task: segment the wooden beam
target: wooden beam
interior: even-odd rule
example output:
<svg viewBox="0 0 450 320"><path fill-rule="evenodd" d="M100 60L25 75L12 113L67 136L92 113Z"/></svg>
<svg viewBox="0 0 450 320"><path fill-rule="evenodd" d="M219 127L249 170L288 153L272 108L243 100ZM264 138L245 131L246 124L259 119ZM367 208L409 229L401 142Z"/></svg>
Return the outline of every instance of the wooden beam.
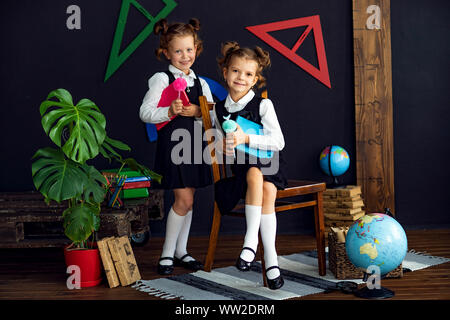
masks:
<svg viewBox="0 0 450 320"><path fill-rule="evenodd" d="M390 0L353 0L354 69L355 85L355 113L356 147L356 164L357 184L361 186L367 212L383 212L385 207L395 211L394 186L394 158L393 125L392 82L391 57L390 12Z"/></svg>

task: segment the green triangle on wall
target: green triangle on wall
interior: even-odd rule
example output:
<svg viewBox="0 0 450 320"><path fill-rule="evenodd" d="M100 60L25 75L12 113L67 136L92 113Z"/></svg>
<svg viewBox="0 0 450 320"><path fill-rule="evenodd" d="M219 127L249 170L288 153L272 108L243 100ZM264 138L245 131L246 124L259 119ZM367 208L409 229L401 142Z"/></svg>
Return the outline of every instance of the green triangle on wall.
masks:
<svg viewBox="0 0 450 320"><path fill-rule="evenodd" d="M162 0L165 6L154 18L137 0L123 0L115 33L108 63L104 80L105 83L116 71L143 42L153 31L154 25L161 19L166 18L171 11L178 5L174 0ZM130 7L132 5L144 15L149 21L148 25L140 32L121 53L120 50L122 44L124 32Z"/></svg>

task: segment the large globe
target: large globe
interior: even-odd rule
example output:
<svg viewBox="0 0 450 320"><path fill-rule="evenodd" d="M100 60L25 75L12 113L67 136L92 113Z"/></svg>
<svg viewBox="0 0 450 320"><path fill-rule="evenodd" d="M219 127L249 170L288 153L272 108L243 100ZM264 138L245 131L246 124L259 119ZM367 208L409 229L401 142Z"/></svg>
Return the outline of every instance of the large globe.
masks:
<svg viewBox="0 0 450 320"><path fill-rule="evenodd" d="M349 229L346 238L346 252L349 259L356 267L366 270L369 266L374 265L379 267L381 275L384 275L398 267L402 262L407 252L407 240L406 235L401 225L393 218L388 215L380 213L370 213L357 220Z"/></svg>
<svg viewBox="0 0 450 320"><path fill-rule="evenodd" d="M321 168L324 173L330 176L335 177L339 176L343 174L348 170L350 162L350 158L346 150L339 146L333 145L325 148L322 151L319 158L319 163Z"/></svg>

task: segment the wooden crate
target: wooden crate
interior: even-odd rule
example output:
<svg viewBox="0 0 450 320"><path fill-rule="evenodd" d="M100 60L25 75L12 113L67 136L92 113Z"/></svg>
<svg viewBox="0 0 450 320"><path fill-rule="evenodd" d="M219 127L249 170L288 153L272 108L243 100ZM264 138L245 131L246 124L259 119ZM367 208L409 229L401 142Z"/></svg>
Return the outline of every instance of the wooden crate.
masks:
<svg viewBox="0 0 450 320"><path fill-rule="evenodd" d="M328 255L328 263L330 271L334 274L336 278L341 280L348 279L363 279L363 271L355 267L350 261L347 256L345 246L345 242L338 242L333 232L328 232L328 246L329 250ZM402 263L397 268L387 274L386 277L391 278L403 277Z"/></svg>
<svg viewBox="0 0 450 320"><path fill-rule="evenodd" d="M61 247L70 243L69 239L64 235L62 213L67 207L67 202L57 203L52 200L48 206L39 192L31 191L32 192L0 193L0 248L55 247ZM163 201L163 193L155 190L150 198L126 202L124 207L118 209L102 206L100 217L100 226L97 237L121 236L142 233L149 231L149 219L162 219L164 214L162 205Z"/></svg>

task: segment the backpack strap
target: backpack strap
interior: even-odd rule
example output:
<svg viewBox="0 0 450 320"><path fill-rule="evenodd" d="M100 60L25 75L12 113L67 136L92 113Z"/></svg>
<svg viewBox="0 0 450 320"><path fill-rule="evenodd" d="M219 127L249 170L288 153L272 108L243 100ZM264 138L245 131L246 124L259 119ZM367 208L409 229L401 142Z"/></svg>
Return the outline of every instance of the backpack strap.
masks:
<svg viewBox="0 0 450 320"><path fill-rule="evenodd" d="M197 88L198 92L198 96L205 95L203 94L203 90L200 80L200 76L199 78L198 74L194 80L195 85L198 89Z"/></svg>

